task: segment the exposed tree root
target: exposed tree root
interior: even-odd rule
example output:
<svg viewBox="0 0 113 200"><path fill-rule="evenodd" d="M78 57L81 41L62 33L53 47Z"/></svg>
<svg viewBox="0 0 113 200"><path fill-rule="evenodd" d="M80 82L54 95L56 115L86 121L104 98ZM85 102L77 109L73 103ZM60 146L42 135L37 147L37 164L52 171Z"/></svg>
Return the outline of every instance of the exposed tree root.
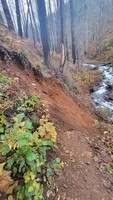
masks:
<svg viewBox="0 0 113 200"><path fill-rule="evenodd" d="M41 79L43 78L43 76L40 69L38 68L34 68L30 62L29 62L28 58L24 56L20 53L12 51L10 51L4 47L2 46L0 46L0 59L3 61L8 62L12 62L18 65L19 67L20 65L23 69L32 71L32 72L34 75L35 76Z"/></svg>

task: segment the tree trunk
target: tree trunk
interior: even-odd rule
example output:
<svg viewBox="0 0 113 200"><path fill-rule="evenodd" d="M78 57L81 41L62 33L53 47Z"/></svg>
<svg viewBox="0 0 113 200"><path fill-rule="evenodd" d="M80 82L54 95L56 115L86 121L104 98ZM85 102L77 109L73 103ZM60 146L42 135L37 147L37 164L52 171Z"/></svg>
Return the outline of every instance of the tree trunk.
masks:
<svg viewBox="0 0 113 200"><path fill-rule="evenodd" d="M28 38L28 30L29 18L30 6L30 0L29 3L27 5L27 13L26 26L25 36Z"/></svg>
<svg viewBox="0 0 113 200"><path fill-rule="evenodd" d="M63 25L64 21L64 0L60 0L60 16L61 30L61 57L60 66L62 70L63 73L63 70L65 62L65 57L64 42L64 23Z"/></svg>
<svg viewBox="0 0 113 200"><path fill-rule="evenodd" d="M14 30L14 26L11 16L7 3L7 1L5 0L1 0L1 2L4 12L7 22L9 30Z"/></svg>
<svg viewBox="0 0 113 200"><path fill-rule="evenodd" d="M23 36L22 31L21 17L20 13L19 0L15 0L16 12L17 20L18 30L19 36L23 37L21 36Z"/></svg>
<svg viewBox="0 0 113 200"><path fill-rule="evenodd" d="M73 64L77 63L76 62L76 44L75 41L76 43L75 38L75 32L74 28L75 28L74 18L75 14L74 5L74 0L70 0L70 6L71 20L71 31L72 45L72 54Z"/></svg>
<svg viewBox="0 0 113 200"><path fill-rule="evenodd" d="M31 0L30 0L31 10L32 15L34 23L37 36L37 40L40 44L40 35L37 24L36 25L35 15L33 11L33 8Z"/></svg>
<svg viewBox="0 0 113 200"><path fill-rule="evenodd" d="M64 49L64 45L65 44L61 43L61 61L60 62L61 72L63 72L63 70L65 62L65 56Z"/></svg>
<svg viewBox="0 0 113 200"><path fill-rule="evenodd" d="M57 0L56 3L57 11L56 9L55 19L56 17L55 22L56 27L55 25L56 30L57 40L56 52L59 54L61 51L60 45L61 43L61 29L60 16L60 4L59 0Z"/></svg>
<svg viewBox="0 0 113 200"><path fill-rule="evenodd" d="M47 25L46 16L46 12L45 1L43 0L37 0L38 10L39 21L40 23L41 37L43 49L44 57L45 64L48 65L50 64L50 51L48 38Z"/></svg>
<svg viewBox="0 0 113 200"><path fill-rule="evenodd" d="M35 37L35 33L34 29L32 16L30 11L29 10L30 19L32 31L33 40L34 42L34 47L36 43ZM28 3L28 0L27 1L27 5L29 8L29 2L30 4L30 8L31 6L31 2L29 1Z"/></svg>
<svg viewBox="0 0 113 200"><path fill-rule="evenodd" d="M23 36L27 35L26 34L26 15L24 6L24 2L22 0L21 3L21 7L22 11L23 15L22 13L23 23Z"/></svg>
<svg viewBox="0 0 113 200"><path fill-rule="evenodd" d="M4 21L0 10L0 24L4 25Z"/></svg>

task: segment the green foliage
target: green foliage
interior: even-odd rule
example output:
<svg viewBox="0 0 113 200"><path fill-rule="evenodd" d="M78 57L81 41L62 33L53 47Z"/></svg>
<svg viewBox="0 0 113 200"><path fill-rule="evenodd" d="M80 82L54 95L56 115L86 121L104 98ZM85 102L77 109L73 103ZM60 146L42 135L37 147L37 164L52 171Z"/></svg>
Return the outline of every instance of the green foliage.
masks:
<svg viewBox="0 0 113 200"><path fill-rule="evenodd" d="M111 164L105 163L103 165L107 171L111 174L113 174L113 168L109 165Z"/></svg>
<svg viewBox="0 0 113 200"><path fill-rule="evenodd" d="M94 120L94 122L93 126L96 128L100 128L101 125L99 121L98 120Z"/></svg>
<svg viewBox="0 0 113 200"><path fill-rule="evenodd" d="M0 87L1 85L0 92L0 115L2 115L7 111L11 109L13 109L14 105L14 102L13 101L9 99L9 95L8 91L10 86L11 86L11 82L12 82L11 78L6 77L4 74L0 73ZM1 126L3 125L0 125L0 129L2 129Z"/></svg>
<svg viewBox="0 0 113 200"><path fill-rule="evenodd" d="M108 108L103 107L100 109L100 113L103 118L107 118L110 114L110 109Z"/></svg>
<svg viewBox="0 0 113 200"><path fill-rule="evenodd" d="M28 112L32 112L34 108L35 105L38 105L36 104L41 102L40 101L38 97L34 96L30 97L32 98L26 97L22 99L20 99L21 106L20 106L16 109L19 111L23 111L27 110Z"/></svg>
<svg viewBox="0 0 113 200"><path fill-rule="evenodd" d="M44 64L44 60L39 61L36 65L36 68L41 68Z"/></svg>
<svg viewBox="0 0 113 200"><path fill-rule="evenodd" d="M4 97L1 97L0 100L0 114L2 114L2 115L7 111L11 109L13 109L14 105L14 102L7 98L6 99L6 95L4 100Z"/></svg>
<svg viewBox="0 0 113 200"><path fill-rule="evenodd" d="M0 133L3 133L4 132L4 128L6 124L6 119L5 115L0 115Z"/></svg>
<svg viewBox="0 0 113 200"><path fill-rule="evenodd" d="M4 93L5 92L1 89L3 88L0 88L0 100L2 96L2 98L8 98L8 94Z"/></svg>
<svg viewBox="0 0 113 200"><path fill-rule="evenodd" d="M69 87L70 87L72 92L74 93L83 94L84 92L87 93L88 91L88 94L91 89L97 87L95 86L99 86L98 85L102 79L103 75L102 74L99 70L91 70L81 69L77 71L76 70L71 72L71 78L69 82L71 83L69 83Z"/></svg>
<svg viewBox="0 0 113 200"><path fill-rule="evenodd" d="M53 160L48 156L48 152L50 152L55 146L56 138L57 134L53 125L49 120L48 110L38 97L34 96L30 97L25 97L20 99L15 102L15 111L10 119L5 116L5 114L0 115L0 129L1 133L6 133L1 135L1 141L3 145L2 155L8 158L5 165L5 169L11 171L12 173L11 175L13 179L18 181L17 186L13 189L16 191L18 200L36 199L36 200L40 199L44 199L43 197L44 183L50 184L54 184L54 174L59 174L59 170L61 169L60 161L59 157Z"/></svg>
<svg viewBox="0 0 113 200"><path fill-rule="evenodd" d="M30 54L29 53L28 49L22 48L19 53L20 53L24 56L26 57Z"/></svg>
<svg viewBox="0 0 113 200"><path fill-rule="evenodd" d="M0 82L6 84L11 84L11 78L6 77L4 74L0 73Z"/></svg>

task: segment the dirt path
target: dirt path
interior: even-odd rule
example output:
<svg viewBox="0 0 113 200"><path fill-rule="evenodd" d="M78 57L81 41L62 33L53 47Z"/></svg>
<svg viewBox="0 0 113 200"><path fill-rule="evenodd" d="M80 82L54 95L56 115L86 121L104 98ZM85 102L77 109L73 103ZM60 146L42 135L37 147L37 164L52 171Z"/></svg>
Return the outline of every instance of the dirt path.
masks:
<svg viewBox="0 0 113 200"><path fill-rule="evenodd" d="M93 154L88 141L94 136L95 131L92 125L93 123L93 117L88 110L84 108L74 99L69 95L59 83L51 79L45 80L38 82L31 74L30 76L25 72L15 66L9 68L5 68L3 65L5 71L18 82L19 87L21 87L23 93L25 91L32 94L37 94L49 103L50 113L53 121L56 126L58 133L58 144L60 155L65 163L65 167L64 168L63 173L58 179L59 194L60 194L59 198L54 197L50 197L50 200L60 199L63 200L112 200L109 189L106 188L105 185L106 180L102 177L102 173L96 168L95 163L93 159Z"/></svg>

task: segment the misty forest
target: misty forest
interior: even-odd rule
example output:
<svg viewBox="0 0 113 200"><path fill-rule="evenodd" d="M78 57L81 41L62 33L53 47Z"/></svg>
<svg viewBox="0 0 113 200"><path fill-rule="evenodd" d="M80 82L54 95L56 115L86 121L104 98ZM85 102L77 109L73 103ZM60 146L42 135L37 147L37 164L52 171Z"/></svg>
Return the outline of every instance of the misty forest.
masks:
<svg viewBox="0 0 113 200"><path fill-rule="evenodd" d="M0 200L113 200L113 0L0 0Z"/></svg>

